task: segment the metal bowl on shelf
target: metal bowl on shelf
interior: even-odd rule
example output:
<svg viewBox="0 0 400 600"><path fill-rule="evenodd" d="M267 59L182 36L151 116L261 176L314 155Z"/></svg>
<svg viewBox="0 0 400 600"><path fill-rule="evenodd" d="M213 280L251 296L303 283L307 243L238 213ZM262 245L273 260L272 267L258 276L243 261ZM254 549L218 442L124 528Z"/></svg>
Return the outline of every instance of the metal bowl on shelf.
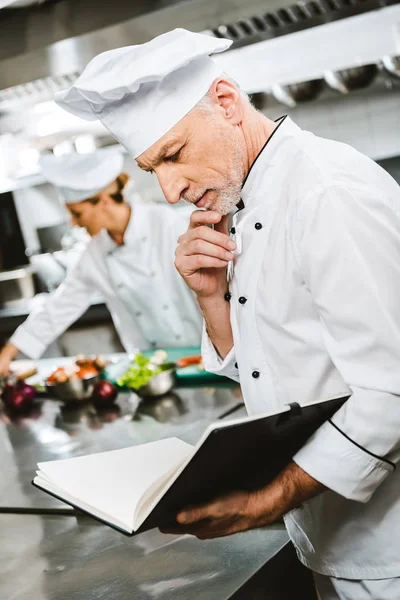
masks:
<svg viewBox="0 0 400 600"><path fill-rule="evenodd" d="M368 87L374 80L378 73L378 68L376 64L368 64L337 71L327 71L324 76L326 82L330 88L343 94Z"/></svg>
<svg viewBox="0 0 400 600"><path fill-rule="evenodd" d="M288 106L294 108L298 103L309 102L315 100L323 90L324 84L323 79L315 79L312 80L301 82L294 84L286 85L274 84L271 89L272 95L274 96L275 100Z"/></svg>
<svg viewBox="0 0 400 600"><path fill-rule="evenodd" d="M45 387L48 394L56 399L66 403L67 402L75 403L87 400L91 397L96 383L100 378L100 373L84 378L75 377L65 382L51 384L47 382L45 383Z"/></svg>
<svg viewBox="0 0 400 600"><path fill-rule="evenodd" d="M170 365L165 365L166 368L160 373L152 377L148 383L137 390L134 390L136 394L142 398L154 397L158 397L170 392L175 385L176 381L176 367L175 363Z"/></svg>
<svg viewBox="0 0 400 600"><path fill-rule="evenodd" d="M387 74L394 79L400 79L400 56L384 56L381 61L380 68Z"/></svg>

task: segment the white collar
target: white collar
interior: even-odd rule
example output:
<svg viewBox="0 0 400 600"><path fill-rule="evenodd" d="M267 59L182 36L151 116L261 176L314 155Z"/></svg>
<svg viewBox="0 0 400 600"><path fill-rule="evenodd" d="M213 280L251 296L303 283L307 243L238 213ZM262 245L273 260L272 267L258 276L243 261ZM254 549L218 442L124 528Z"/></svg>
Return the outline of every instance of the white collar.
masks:
<svg viewBox="0 0 400 600"><path fill-rule="evenodd" d="M270 167L274 164L274 158L280 145L288 138L297 136L302 130L286 115L275 121L278 123L277 126L264 145L252 164L242 185L241 198L241 202L238 206L239 210L248 206L255 193L255 191L259 189L260 179L264 174L266 169Z"/></svg>
<svg viewBox="0 0 400 600"><path fill-rule="evenodd" d="M135 202L134 205L128 202L131 207L131 213L127 227L124 234L124 242L122 246L116 244L109 234L106 229L101 230L98 235L100 237L102 248L105 253L112 253L119 248L137 243L142 239L144 234L147 230L145 225L146 215L145 205L141 204L141 202Z"/></svg>

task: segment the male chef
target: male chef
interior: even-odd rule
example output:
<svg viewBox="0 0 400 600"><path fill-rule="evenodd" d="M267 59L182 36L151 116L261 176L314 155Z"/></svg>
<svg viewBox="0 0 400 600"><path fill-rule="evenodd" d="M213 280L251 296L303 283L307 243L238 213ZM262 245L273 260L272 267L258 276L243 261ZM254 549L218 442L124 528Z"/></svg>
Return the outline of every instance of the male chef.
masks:
<svg viewBox="0 0 400 600"><path fill-rule="evenodd" d="M395 469L400 457L400 190L395 181L374 162L347 145L319 138L299 128L288 116L274 122L255 110L234 82L224 75L210 55L227 49L231 42L176 29L145 44L110 51L95 57L71 88L57 95L59 105L86 119L100 119L145 170L155 173L169 204L183 199L203 210L193 212L187 231L179 239L175 265L190 288L195 292L205 319L203 355L206 368L241 382L249 414L272 411L296 400L304 404L352 394L342 408L314 434L275 481L254 493L237 492L203 506L189 508L177 516L177 529L206 539L267 525L282 515L301 561L312 570L322 599L362 600L398 600L400 596L400 469ZM227 214L237 206L230 237L227 230Z"/></svg>
<svg viewBox="0 0 400 600"><path fill-rule="evenodd" d="M49 344L86 311L96 293L104 298L123 346L130 353L140 348L194 346L200 344L202 320L194 295L183 282L173 265L174 253L177 236L185 230L188 213L158 204L146 204L137 200L126 190L129 177L123 171L123 154L114 148L104 148L90 154L46 155L41 160L42 172L47 181L56 186L60 200L64 203L71 216L72 224L86 228L91 238L78 263L69 272L64 282L47 298L46 302L31 313L28 318L16 331L0 352L0 376L8 374L11 361L20 351L33 359L39 358Z"/></svg>

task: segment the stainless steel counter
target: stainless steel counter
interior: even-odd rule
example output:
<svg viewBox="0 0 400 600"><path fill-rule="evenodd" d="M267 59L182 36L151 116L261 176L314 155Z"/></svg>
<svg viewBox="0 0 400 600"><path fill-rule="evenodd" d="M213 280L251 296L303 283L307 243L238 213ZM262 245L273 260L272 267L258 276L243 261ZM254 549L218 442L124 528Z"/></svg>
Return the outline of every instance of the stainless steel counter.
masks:
<svg viewBox="0 0 400 600"><path fill-rule="evenodd" d="M280 524L226 538L204 542L190 536L166 536L155 530L128 538L88 517L76 517L71 508L32 487L31 482L38 462L119 448L175 435L194 444L209 423L232 411L233 418L246 415L239 388L181 388L165 398L139 404L130 394L121 393L114 408L99 413L89 404L76 408L67 408L50 399L43 400L30 414L12 419L3 413L0 419L0 460L3 468L0 483L0 512L11 507L14 513L0 514L0 600L146 600L150 599L163 600L247 600L264 597L253 593L254 589L265 591L270 600L292 598L292 592L282 594L281 585L285 585L287 567L297 563L284 526ZM20 510L56 511L62 508L70 512L63 516L44 514L13 514ZM271 582L273 592L266 586L266 580Z"/></svg>
<svg viewBox="0 0 400 600"><path fill-rule="evenodd" d="M10 420L5 414L0 418L0 459L2 475L0 479L0 507L43 508L67 507L66 505L33 487L31 483L36 471L38 462L71 457L126 447L167 437L176 436L190 443L196 443L206 427L232 408L241 405L241 396L239 388L214 389L181 388L168 396L138 405L137 396L131 397L126 393L120 393L115 406L105 411L96 411L90 403L75 408L64 406L52 400L45 400L27 415Z"/></svg>
<svg viewBox="0 0 400 600"><path fill-rule="evenodd" d="M189 536L165 536L155 530L129 539L109 528L95 524L87 518L80 523L73 517L65 517L0 515L0 596L1 600L170 600L226 600L247 581L287 543L287 535L282 525L205 542Z"/></svg>

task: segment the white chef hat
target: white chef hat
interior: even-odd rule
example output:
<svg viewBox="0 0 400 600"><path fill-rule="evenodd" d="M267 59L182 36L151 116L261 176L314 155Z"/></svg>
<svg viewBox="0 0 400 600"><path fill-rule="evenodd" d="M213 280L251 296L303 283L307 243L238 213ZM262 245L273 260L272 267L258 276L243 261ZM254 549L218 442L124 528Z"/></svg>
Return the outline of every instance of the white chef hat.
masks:
<svg viewBox="0 0 400 600"><path fill-rule="evenodd" d="M176 29L143 44L116 49L100 54L89 63L72 87L56 94L55 100L64 109L86 120L99 120L128 151L135 159L163 136L195 106L207 92L212 82L223 73L209 55L226 50L232 44L231 40L217 38L180 29Z"/></svg>
<svg viewBox="0 0 400 600"><path fill-rule="evenodd" d="M39 162L44 177L51 183L57 187L60 199L69 203L79 202L92 197L99 193L115 180L121 174L123 167L123 157L121 152L115 148L104 148L89 154L82 154L74 153L58 156L50 154L42 157Z"/></svg>

